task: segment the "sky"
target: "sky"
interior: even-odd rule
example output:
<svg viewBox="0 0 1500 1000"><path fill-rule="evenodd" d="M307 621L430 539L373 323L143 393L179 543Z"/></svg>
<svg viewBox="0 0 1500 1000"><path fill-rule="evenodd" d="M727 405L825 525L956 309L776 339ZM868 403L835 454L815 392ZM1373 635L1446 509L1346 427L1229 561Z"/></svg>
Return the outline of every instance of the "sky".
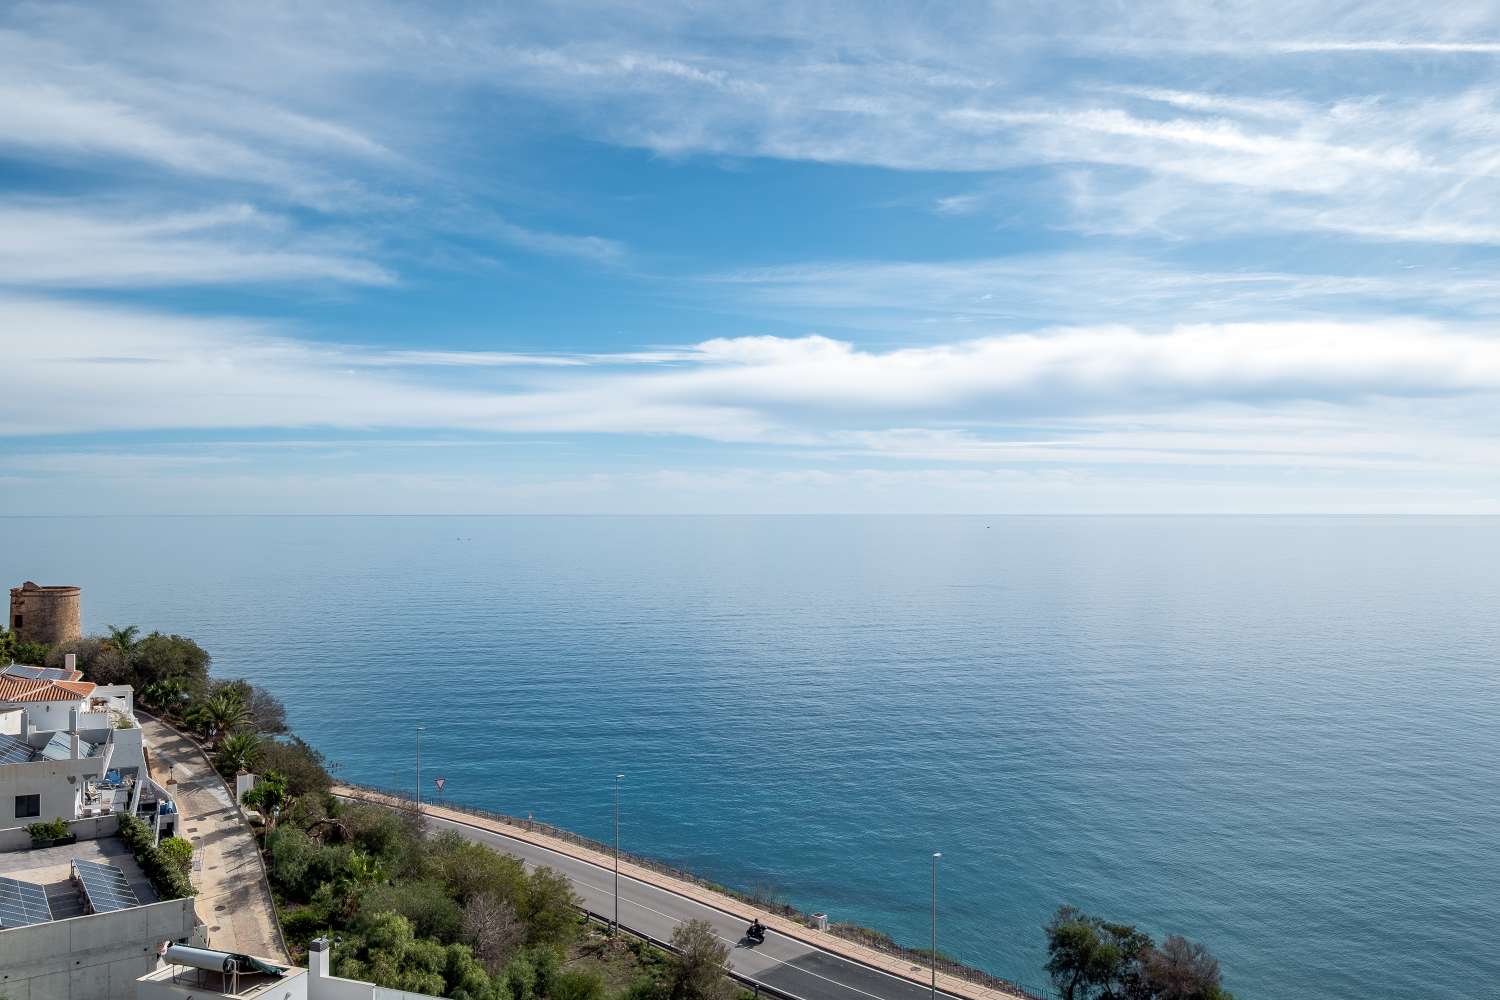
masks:
<svg viewBox="0 0 1500 1000"><path fill-rule="evenodd" d="M1500 11L1493 3L544 3L146 3L0 5L0 513L1500 513Z"/></svg>

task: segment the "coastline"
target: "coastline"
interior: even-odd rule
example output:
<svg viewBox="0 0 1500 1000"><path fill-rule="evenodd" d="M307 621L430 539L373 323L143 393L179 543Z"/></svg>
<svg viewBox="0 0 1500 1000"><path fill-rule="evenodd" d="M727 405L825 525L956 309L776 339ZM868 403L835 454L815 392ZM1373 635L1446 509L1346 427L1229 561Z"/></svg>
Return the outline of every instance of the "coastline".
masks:
<svg viewBox="0 0 1500 1000"><path fill-rule="evenodd" d="M932 970L929 952L904 948L881 931L848 924L833 924L825 931L809 926L809 917L790 905L760 899L646 857L621 851L620 873L747 921L758 916L775 931L806 944L925 987L931 982ZM514 817L481 808L423 800L422 813L517 840L602 867L613 864L613 849L608 845L538 820ZM938 952L936 984L943 992L970 1000L1044 1000L1049 995L956 961ZM415 808L411 795L340 779L331 790L334 795L402 809Z"/></svg>

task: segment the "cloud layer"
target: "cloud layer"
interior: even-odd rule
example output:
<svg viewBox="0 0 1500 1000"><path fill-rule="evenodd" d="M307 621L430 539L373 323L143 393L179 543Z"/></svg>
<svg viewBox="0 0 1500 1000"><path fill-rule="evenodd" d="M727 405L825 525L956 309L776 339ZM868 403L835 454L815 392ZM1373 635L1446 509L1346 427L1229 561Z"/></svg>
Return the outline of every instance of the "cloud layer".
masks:
<svg viewBox="0 0 1500 1000"><path fill-rule="evenodd" d="M371 0L245 6L156 0L142 5L15 5L0 12L0 323L6 370L0 425L11 485L34 492L67 476L162 476L222 495L210 482L280 483L291 496L292 445L350 450L300 482L365 482L382 475L359 450L432 443L449 458L422 468L433 493L544 503L594 489L605 507L633 489L775 496L872 491L908 498L928 489L1055 498L1069 483L1102 481L1132 510L1151 488L1207 496L1231 478L1249 496L1385 497L1404 510L1423 489L1444 509L1500 509L1500 336L1500 62L1496 4L1194 5L873 6L866 4L453 4L439 11ZM490 444L545 439L549 450L498 472L478 466ZM198 447L214 434L271 453ZM1285 492L1309 476L1321 492Z"/></svg>

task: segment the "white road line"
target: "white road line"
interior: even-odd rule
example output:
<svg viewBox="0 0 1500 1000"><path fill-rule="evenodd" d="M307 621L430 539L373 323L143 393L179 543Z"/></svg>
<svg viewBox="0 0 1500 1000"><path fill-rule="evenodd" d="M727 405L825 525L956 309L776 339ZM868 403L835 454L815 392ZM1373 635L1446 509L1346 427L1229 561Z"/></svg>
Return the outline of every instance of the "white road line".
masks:
<svg viewBox="0 0 1500 1000"><path fill-rule="evenodd" d="M475 824L424 813L426 820L470 829L506 841L524 845L538 851L612 875L613 870L597 863ZM807 954L818 953L854 967L887 977L909 989L927 992L928 988L921 983L818 947L780 933L772 931L785 941L807 948ZM621 879L669 896L694 906L737 919L736 915L622 872ZM795 966L784 960L779 960L782 965L875 1000L891 1000L820 974ZM676 922L682 922L680 918L622 898L622 902L628 902ZM939 989L938 993L949 1000L967 1000L967 998ZM597 891L612 893L612 889L589 886Z"/></svg>

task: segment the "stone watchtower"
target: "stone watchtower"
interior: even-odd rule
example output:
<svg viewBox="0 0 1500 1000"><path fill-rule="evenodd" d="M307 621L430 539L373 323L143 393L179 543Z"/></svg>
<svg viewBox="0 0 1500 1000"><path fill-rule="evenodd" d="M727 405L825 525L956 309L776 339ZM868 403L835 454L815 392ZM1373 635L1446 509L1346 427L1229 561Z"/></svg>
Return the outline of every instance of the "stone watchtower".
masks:
<svg viewBox="0 0 1500 1000"><path fill-rule="evenodd" d="M44 586L28 581L10 590L9 628L20 641L45 643L51 645L81 638L81 589L76 586Z"/></svg>

